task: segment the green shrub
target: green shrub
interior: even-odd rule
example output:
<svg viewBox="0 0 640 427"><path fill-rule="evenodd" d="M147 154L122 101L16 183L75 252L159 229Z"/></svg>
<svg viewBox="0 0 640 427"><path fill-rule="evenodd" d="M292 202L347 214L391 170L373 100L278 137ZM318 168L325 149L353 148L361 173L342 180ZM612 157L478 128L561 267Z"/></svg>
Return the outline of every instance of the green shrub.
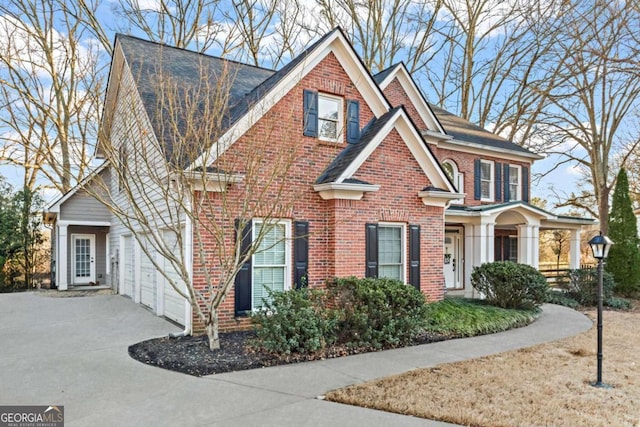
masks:
<svg viewBox="0 0 640 427"><path fill-rule="evenodd" d="M545 277L533 267L523 264L519 264L507 261L486 263L474 268L471 277L471 283L475 289L485 295L488 302L501 308L528 309L535 308L545 302L549 289Z"/></svg>
<svg viewBox="0 0 640 427"><path fill-rule="evenodd" d="M618 310L631 310L632 306L631 302L627 299L614 296L610 296L607 300L604 301L604 305L611 308Z"/></svg>
<svg viewBox="0 0 640 427"><path fill-rule="evenodd" d="M551 290L547 296L546 302L548 303L560 305L571 308L577 308L580 304L574 299L568 296L565 292L556 290Z"/></svg>
<svg viewBox="0 0 640 427"><path fill-rule="evenodd" d="M426 330L431 333L449 337L467 337L499 332L513 328L525 326L531 323L539 316L540 310L514 310L501 308L490 305L484 300L453 298L446 298L442 301L427 304L426 317L427 321Z"/></svg>
<svg viewBox="0 0 640 427"><path fill-rule="evenodd" d="M413 287L395 280L382 278L376 279L369 278L361 279L352 277L334 279L327 284L332 301L339 314L339 332L338 341L352 347L367 347L376 349L407 344L414 337L423 330L426 303L424 295Z"/></svg>
<svg viewBox="0 0 640 427"><path fill-rule="evenodd" d="M253 314L252 319L256 328L257 341L253 346L269 352L288 355L293 353L306 354L311 354L322 350L335 342L337 321L332 310L327 310L325 302L326 295L323 291L303 288L284 292L270 292L270 298L265 303L263 309Z"/></svg>
<svg viewBox="0 0 640 427"><path fill-rule="evenodd" d="M560 285L566 290L566 295L576 301L581 305L586 306L595 306L597 303L597 269L577 269L569 271L569 280ZM606 301L611 298L615 284L613 277L609 272L603 271L603 299Z"/></svg>

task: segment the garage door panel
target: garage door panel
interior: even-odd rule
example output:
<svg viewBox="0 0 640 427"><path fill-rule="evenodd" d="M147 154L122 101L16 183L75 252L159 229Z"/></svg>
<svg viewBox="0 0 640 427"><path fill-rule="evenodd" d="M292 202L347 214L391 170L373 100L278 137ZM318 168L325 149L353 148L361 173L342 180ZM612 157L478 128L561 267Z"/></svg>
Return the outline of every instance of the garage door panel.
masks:
<svg viewBox="0 0 640 427"><path fill-rule="evenodd" d="M183 325L185 324L185 299L173 288L168 280L165 278L164 293L164 316ZM186 288L184 282L170 261L166 258L164 261L164 271L167 276L172 279L177 286L184 292ZM174 254L179 257L180 251L175 233L167 231L165 231L164 236L165 241Z"/></svg>
<svg viewBox="0 0 640 427"><path fill-rule="evenodd" d="M128 296L133 297L134 284L135 278L135 263L133 247L133 240L132 236L124 236L123 266L124 270L123 281L123 288L122 293Z"/></svg>
<svg viewBox="0 0 640 427"><path fill-rule="evenodd" d="M140 252L140 276L141 298L141 303L146 306L156 311L156 296L155 273L155 268L151 260L142 249Z"/></svg>

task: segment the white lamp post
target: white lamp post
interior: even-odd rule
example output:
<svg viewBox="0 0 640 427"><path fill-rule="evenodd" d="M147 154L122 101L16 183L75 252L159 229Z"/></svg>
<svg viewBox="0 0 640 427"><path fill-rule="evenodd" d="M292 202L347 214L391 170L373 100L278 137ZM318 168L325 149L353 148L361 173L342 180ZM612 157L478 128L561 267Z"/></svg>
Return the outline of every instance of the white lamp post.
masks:
<svg viewBox="0 0 640 427"><path fill-rule="evenodd" d="M602 321L603 303L603 261L608 255L608 253L613 243L607 236L603 236L601 231L599 235L595 236L588 242L592 250L594 258L598 259L597 273L598 277L597 292L597 374L597 381L591 384L596 387L603 388L611 388L611 386L602 382L602 361L603 357L602 344L602 339L603 325Z"/></svg>

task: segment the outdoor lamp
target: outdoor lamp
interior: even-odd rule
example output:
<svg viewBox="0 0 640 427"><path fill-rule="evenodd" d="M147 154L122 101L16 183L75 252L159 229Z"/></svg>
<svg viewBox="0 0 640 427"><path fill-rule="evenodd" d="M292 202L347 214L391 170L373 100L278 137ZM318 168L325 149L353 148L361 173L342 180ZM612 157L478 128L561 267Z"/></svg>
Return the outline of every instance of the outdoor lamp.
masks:
<svg viewBox="0 0 640 427"><path fill-rule="evenodd" d="M607 236L603 236L601 230L599 235L595 236L588 242L592 250L594 258L598 259L597 274L597 361L597 381L590 385L600 388L612 388L611 386L602 382L602 371L603 349L602 341L603 327L602 317L603 305L603 261L607 256L610 249L613 243Z"/></svg>
<svg viewBox="0 0 640 427"><path fill-rule="evenodd" d="M610 249L613 243L607 236L603 236L601 231L598 235L595 236L588 242L590 246L593 253L594 258L601 260L607 257Z"/></svg>

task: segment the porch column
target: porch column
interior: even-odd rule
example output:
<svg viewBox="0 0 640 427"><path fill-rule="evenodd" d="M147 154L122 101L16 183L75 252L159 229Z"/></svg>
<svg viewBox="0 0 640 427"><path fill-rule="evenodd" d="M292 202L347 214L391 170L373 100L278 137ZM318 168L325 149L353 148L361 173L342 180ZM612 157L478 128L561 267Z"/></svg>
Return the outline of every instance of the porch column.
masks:
<svg viewBox="0 0 640 427"><path fill-rule="evenodd" d="M539 226L533 226L532 229L531 243L532 257L532 262L531 266L539 270L539 252L540 248L539 239Z"/></svg>
<svg viewBox="0 0 640 427"><path fill-rule="evenodd" d="M518 232L518 262L524 264L533 266L534 260L532 254L533 250L532 249L534 227L530 225L525 224L517 226ZM538 248L536 245L535 249L537 252Z"/></svg>
<svg viewBox="0 0 640 427"><path fill-rule="evenodd" d="M570 269L579 269L581 261L581 229L571 230L570 238L569 259L569 265Z"/></svg>
<svg viewBox="0 0 640 427"><path fill-rule="evenodd" d="M463 284L465 292L465 297L473 297L473 289L471 285L471 275L475 260L474 255L476 251L474 247L474 230L475 226L471 225L466 225L464 228L465 239L464 244L464 271Z"/></svg>
<svg viewBox="0 0 640 427"><path fill-rule="evenodd" d="M67 272L68 262L68 226L66 225L58 225L58 234L57 238L58 242L58 258L56 261L56 265L57 285L59 290L68 290L68 276Z"/></svg>
<svg viewBox="0 0 640 427"><path fill-rule="evenodd" d="M495 261L495 252L494 248L495 244L495 223L487 223L486 226L486 233L487 237L486 244L486 251L485 262L491 262Z"/></svg>

